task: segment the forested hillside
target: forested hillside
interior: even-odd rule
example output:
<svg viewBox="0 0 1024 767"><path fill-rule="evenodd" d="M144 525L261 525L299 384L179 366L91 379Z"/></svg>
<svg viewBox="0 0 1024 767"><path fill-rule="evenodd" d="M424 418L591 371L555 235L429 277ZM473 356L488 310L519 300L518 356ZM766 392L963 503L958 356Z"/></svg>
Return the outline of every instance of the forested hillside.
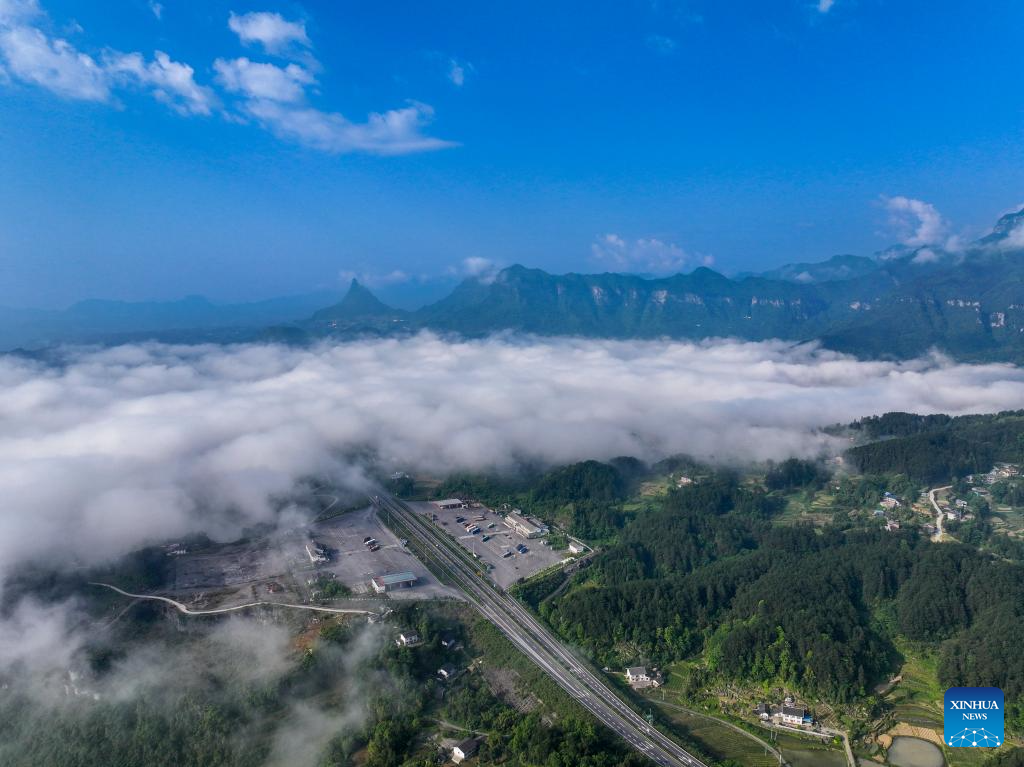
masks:
<svg viewBox="0 0 1024 767"><path fill-rule="evenodd" d="M943 415L923 416L905 413L889 413L882 416L865 418L850 427L872 441L848 451L848 456L859 470L870 473L891 472L901 473L923 482L936 483L971 474L990 470L995 461L1016 462L1024 461L1024 411L1012 411L989 415L972 415L953 418Z"/></svg>

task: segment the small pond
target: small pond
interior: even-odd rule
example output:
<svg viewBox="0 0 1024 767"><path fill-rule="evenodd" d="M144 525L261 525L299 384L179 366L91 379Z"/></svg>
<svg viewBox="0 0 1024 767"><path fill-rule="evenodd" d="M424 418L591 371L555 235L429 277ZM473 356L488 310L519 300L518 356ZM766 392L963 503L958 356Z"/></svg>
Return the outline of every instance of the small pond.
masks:
<svg viewBox="0 0 1024 767"><path fill-rule="evenodd" d="M888 752L888 764L894 767L944 767L945 761L941 749L933 743L919 738L901 736L895 738Z"/></svg>

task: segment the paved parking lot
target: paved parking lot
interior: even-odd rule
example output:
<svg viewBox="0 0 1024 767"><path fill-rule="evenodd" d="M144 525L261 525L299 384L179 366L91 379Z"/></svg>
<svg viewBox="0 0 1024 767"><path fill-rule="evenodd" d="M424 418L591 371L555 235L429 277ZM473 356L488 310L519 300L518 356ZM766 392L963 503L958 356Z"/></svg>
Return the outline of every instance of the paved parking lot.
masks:
<svg viewBox="0 0 1024 767"><path fill-rule="evenodd" d="M453 591L439 582L411 552L400 544L399 539L379 521L372 507L362 511L347 513L318 524L312 529L317 541L330 549L331 561L315 568L306 556L305 568L312 576L317 570L333 572L341 582L358 594L375 595L368 581L372 576L409 571L417 576L417 583L409 589L397 589L388 593L391 598L429 598L454 595ZM379 551L371 552L362 542L367 535L377 540L380 546ZM304 538L298 545L304 546Z"/></svg>
<svg viewBox="0 0 1024 767"><path fill-rule="evenodd" d="M373 576L410 571L418 578L413 586L388 592L388 597L395 599L424 599L459 596L458 592L440 583L379 519L372 508L346 513L303 529L270 532L265 536L227 544L212 544L174 558L168 591L194 607L220 607L260 600L309 604L314 585L308 583L320 574L330 573L357 597L379 598L368 582ZM328 551L328 561L314 564L304 548L311 536ZM378 551L370 551L362 542L368 535L379 542Z"/></svg>
<svg viewBox="0 0 1024 767"><path fill-rule="evenodd" d="M544 539L527 539L506 527L500 514L486 508L440 510L431 502L410 502L409 506L429 519L436 514L435 524L458 540L460 544L492 567L491 577L501 588L507 588L520 579L528 577L564 560L569 554L565 551L553 551L544 543ZM480 533L472 535L466 533L462 524L456 521L457 516L472 520L481 515L484 520L475 522L481 529ZM522 554L516 550L517 543L526 546L528 551ZM512 552L508 557L502 557L506 551ZM488 541L482 540L485 535L490 537Z"/></svg>

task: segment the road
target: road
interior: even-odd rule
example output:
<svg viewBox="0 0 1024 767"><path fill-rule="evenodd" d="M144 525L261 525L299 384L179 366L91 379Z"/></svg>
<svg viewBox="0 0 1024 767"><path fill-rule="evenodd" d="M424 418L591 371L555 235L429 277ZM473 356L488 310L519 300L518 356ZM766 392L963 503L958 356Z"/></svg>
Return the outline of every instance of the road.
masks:
<svg viewBox="0 0 1024 767"><path fill-rule="evenodd" d="M928 494L929 500L936 513L936 532L932 537L932 541L939 542L942 540L944 532L943 525L944 514L938 505L935 497L935 493L942 490L946 490L951 489L952 485L931 489Z"/></svg>
<svg viewBox="0 0 1024 767"><path fill-rule="evenodd" d="M465 595L467 601L496 626L510 641L582 706L639 752L663 767L708 767L705 763L690 754L663 733L651 726L569 651L520 604L479 575L464 551L445 534L400 501L383 494L372 499L378 509L386 511L403 524L410 538L414 537L422 544L425 553Z"/></svg>
<svg viewBox="0 0 1024 767"><path fill-rule="evenodd" d="M339 614L380 614L376 611L353 609L334 608L301 604L264 601L259 601L226 607L206 610L193 610L179 602L164 596L136 594L125 591L113 585L101 582L89 582L89 585L104 587L130 598L163 602L174 607L183 614L193 616L222 614L254 607L269 606Z"/></svg>

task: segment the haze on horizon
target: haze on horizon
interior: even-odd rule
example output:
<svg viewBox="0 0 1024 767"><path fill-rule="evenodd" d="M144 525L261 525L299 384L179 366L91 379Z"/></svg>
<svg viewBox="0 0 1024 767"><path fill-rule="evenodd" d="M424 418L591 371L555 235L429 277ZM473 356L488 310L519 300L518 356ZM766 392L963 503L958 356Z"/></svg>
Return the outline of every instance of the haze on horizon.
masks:
<svg viewBox="0 0 1024 767"><path fill-rule="evenodd" d="M976 236L1024 196L1016 74L1023 7L1006 0L979 9L954 3L792 0L725 5L699 0L547 6L401 3L390 9L313 2L205 3L123 1L89 6L64 0L0 0L0 306L61 307L81 298L172 299L197 292L226 302L343 288L354 275L383 295L437 296L465 275L517 262L554 271L668 273L710 264L727 274L850 253L867 256L890 245Z"/></svg>

